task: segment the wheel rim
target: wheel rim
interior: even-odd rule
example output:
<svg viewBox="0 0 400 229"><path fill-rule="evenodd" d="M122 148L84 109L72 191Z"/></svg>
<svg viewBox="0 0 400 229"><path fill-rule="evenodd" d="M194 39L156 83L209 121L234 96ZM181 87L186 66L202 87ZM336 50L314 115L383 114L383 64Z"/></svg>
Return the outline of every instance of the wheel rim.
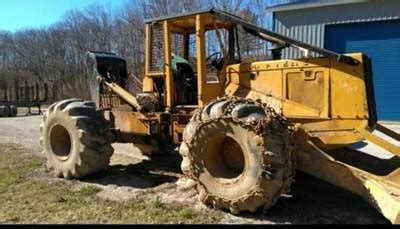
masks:
<svg viewBox="0 0 400 229"><path fill-rule="evenodd" d="M55 156L61 160L67 160L69 157L71 152L72 144L71 137L69 132L64 126L60 125L56 125L51 128L50 135L50 144L52 151Z"/></svg>
<svg viewBox="0 0 400 229"><path fill-rule="evenodd" d="M245 164L245 159L243 151L241 147L237 141L233 137L225 135L219 135L221 136L212 137L207 141L204 148L205 152L203 158L204 165L207 171L214 177L221 180L230 180L239 178L244 172Z"/></svg>

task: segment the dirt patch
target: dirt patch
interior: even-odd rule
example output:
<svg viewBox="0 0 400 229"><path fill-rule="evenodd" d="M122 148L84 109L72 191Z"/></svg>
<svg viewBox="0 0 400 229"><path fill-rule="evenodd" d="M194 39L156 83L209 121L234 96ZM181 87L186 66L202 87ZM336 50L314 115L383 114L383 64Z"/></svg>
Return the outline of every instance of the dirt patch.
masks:
<svg viewBox="0 0 400 229"><path fill-rule="evenodd" d="M42 118L40 115L26 116L23 114L19 114L19 117L15 118L0 118L0 143L12 143L24 145L27 148L32 149L35 153L39 153L41 149L39 142L40 134L40 130L39 128Z"/></svg>

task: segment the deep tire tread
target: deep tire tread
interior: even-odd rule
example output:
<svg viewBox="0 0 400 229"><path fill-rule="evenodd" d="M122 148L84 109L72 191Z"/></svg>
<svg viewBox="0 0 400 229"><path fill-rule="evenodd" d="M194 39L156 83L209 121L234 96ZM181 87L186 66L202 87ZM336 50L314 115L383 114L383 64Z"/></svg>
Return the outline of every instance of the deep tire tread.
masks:
<svg viewBox="0 0 400 229"><path fill-rule="evenodd" d="M191 156L191 147L202 147L202 143L197 145L195 140L198 129L201 128L202 123L206 121L211 121L222 118L228 122L232 120L245 124L267 116L262 107L256 104L248 104L245 100L237 99L224 98L209 103L193 117L185 129L183 137L183 148L181 145L180 153L183 159L181 165L182 173L198 182L197 189L201 201L216 208L221 208L230 210L232 214L237 214L243 211L255 212L260 206L260 202L263 202L264 209L267 209L274 205L281 195L289 192L295 172L295 166L293 152L293 145L292 137L287 130L281 128L280 132L287 133L286 140L282 140L284 144L284 151L279 153L271 152L263 154L263 166L265 175L262 175L257 185L245 195L238 199L234 200L229 200L219 196L213 196L198 180L194 161L196 157ZM281 188L271 196L267 194L270 183L277 185ZM264 133L262 139L263 144L267 145L272 133ZM220 110L225 109L229 107L233 112L226 112ZM279 171L280 174L272 174L274 170ZM272 175L267 176L268 172Z"/></svg>
<svg viewBox="0 0 400 229"><path fill-rule="evenodd" d="M75 178L81 178L103 170L107 167L114 150L113 149L110 142L104 134L108 132L102 116L96 110L95 104L90 101L84 101L80 99L68 99L54 104L49 107L48 111L44 114L43 121L40 128L43 136L43 130L48 127L47 122L55 113L60 112L68 114L70 119L72 119L78 132L78 139L80 142L79 152L75 152L78 156L75 162L70 166L65 166L68 168L61 168L61 166L50 165L53 169L56 176L68 179ZM43 148L43 137L42 135L41 144Z"/></svg>

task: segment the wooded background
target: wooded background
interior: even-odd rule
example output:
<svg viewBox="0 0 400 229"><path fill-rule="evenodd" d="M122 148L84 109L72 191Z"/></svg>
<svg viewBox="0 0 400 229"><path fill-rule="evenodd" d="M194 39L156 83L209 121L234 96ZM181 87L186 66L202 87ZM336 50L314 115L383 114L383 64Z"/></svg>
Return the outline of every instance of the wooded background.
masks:
<svg viewBox="0 0 400 229"><path fill-rule="evenodd" d="M267 0L131 0L123 7L113 12L99 5L91 5L83 10L74 10L67 12L61 21L50 26L41 28L26 29L13 33L0 30L0 84L6 84L10 87L16 83L30 86L47 84L52 97L56 100L73 97L88 98L88 93L84 76L86 71L85 66L86 52L90 50L99 51L113 52L124 58L127 62L130 74L140 79L144 72L144 19L170 15L208 8L218 8L235 14L266 28L266 14ZM267 47L265 43L254 38L240 34L240 42L242 55L264 57L267 53Z"/></svg>

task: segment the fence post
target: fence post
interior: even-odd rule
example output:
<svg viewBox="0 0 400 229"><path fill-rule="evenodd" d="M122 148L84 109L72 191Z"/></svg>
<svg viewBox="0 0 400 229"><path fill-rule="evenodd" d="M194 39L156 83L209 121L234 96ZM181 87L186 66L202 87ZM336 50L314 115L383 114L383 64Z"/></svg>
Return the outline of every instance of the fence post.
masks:
<svg viewBox="0 0 400 229"><path fill-rule="evenodd" d="M25 93L24 98L25 101L29 101L29 90L28 85L26 80L24 84L24 89Z"/></svg>
<svg viewBox="0 0 400 229"><path fill-rule="evenodd" d="M30 101L33 102L35 101L35 86L30 86L30 98L31 96Z"/></svg>
<svg viewBox="0 0 400 229"><path fill-rule="evenodd" d="M35 101L38 102L40 100L39 95L39 85L37 82L35 85Z"/></svg>
<svg viewBox="0 0 400 229"><path fill-rule="evenodd" d="M4 101L8 102L7 93L7 84L5 81L3 85L4 93Z"/></svg>
<svg viewBox="0 0 400 229"><path fill-rule="evenodd" d="M18 84L18 80L14 80L14 88L15 100L18 101L19 101L19 95L18 91L19 85Z"/></svg>
<svg viewBox="0 0 400 229"><path fill-rule="evenodd" d="M53 85L53 101L56 101L57 97L57 87L55 82Z"/></svg>
<svg viewBox="0 0 400 229"><path fill-rule="evenodd" d="M12 89L12 87L9 83L8 88L8 97L10 102L13 102Z"/></svg>
<svg viewBox="0 0 400 229"><path fill-rule="evenodd" d="M44 101L48 102L49 98L49 89L47 85L47 83L45 83L44 86L44 96L43 101Z"/></svg>

